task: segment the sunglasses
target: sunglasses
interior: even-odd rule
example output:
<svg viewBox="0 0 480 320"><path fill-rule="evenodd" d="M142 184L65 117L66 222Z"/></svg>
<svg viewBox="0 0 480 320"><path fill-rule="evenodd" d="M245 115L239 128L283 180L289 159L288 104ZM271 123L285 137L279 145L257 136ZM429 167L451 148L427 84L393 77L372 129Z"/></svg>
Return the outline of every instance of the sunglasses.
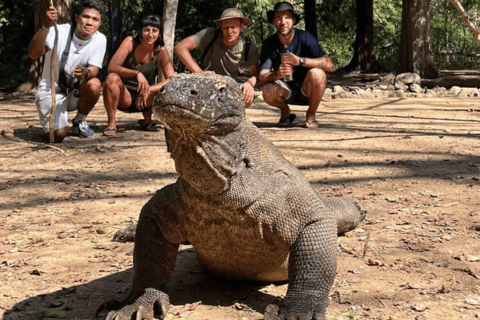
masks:
<svg viewBox="0 0 480 320"><path fill-rule="evenodd" d="M142 19L142 24L153 23L160 25L160 19L157 17L153 15L149 15L151 16L148 16Z"/></svg>

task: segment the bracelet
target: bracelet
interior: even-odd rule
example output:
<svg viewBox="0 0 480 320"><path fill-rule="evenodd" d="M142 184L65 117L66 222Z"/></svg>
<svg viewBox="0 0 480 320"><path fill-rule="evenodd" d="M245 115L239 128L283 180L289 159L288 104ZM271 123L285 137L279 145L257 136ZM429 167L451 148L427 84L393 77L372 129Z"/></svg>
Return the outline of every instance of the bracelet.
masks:
<svg viewBox="0 0 480 320"><path fill-rule="evenodd" d="M88 65L85 69L85 74L86 72L85 78L88 78L90 74L90 69L89 71Z"/></svg>

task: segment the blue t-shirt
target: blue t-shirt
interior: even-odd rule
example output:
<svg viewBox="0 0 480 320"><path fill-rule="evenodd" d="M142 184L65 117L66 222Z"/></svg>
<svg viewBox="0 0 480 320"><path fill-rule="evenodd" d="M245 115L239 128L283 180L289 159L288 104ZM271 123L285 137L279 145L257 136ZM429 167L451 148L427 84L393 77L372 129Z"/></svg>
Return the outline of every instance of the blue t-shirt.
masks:
<svg viewBox="0 0 480 320"><path fill-rule="evenodd" d="M299 57L312 58L317 58L327 55L320 46L314 36L310 33L304 30L294 29L294 37L286 49ZM266 69L272 71L278 70L281 63L280 53L284 48L282 43L281 43L277 33L276 33L269 37L262 43L261 58L261 69ZM293 82L302 84L309 69L309 68L299 66L295 66L293 72Z"/></svg>

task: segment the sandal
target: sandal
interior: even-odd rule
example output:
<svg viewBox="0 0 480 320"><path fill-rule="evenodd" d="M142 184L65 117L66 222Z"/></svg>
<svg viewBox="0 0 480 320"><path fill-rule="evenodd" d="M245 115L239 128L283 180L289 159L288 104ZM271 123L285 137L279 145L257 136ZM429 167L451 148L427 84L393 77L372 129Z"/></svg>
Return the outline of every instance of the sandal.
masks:
<svg viewBox="0 0 480 320"><path fill-rule="evenodd" d="M145 120L139 120L138 123L141 129L145 131L153 131L151 132L159 131L159 129L155 121L153 121L147 124L146 122L145 124Z"/></svg>
<svg viewBox="0 0 480 320"><path fill-rule="evenodd" d="M280 119L280 120L277 125L280 126L284 127L285 126L292 126L294 121L296 118L296 114L291 113L289 116L283 119Z"/></svg>
<svg viewBox="0 0 480 320"><path fill-rule="evenodd" d="M116 127L112 128L107 127L103 132L103 135L106 136L115 136L117 133L117 129Z"/></svg>
<svg viewBox="0 0 480 320"><path fill-rule="evenodd" d="M319 123L316 121L306 121L305 124L305 128L310 129L315 129L319 128Z"/></svg>

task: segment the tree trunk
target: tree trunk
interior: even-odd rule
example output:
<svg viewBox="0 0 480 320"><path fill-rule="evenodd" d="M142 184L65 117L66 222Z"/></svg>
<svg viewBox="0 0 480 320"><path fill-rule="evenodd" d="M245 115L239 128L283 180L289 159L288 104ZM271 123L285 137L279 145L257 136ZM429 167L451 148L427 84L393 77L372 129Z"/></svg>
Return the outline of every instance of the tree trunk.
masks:
<svg viewBox="0 0 480 320"><path fill-rule="evenodd" d="M372 44L373 42L373 0L357 0L356 17L357 15L356 22L357 22L356 29L356 34L354 52L354 56L344 70L348 72L355 70L357 70L365 72L374 70L376 66L376 59L372 52L373 48Z"/></svg>
<svg viewBox="0 0 480 320"><path fill-rule="evenodd" d="M120 0L111 0L110 14L111 26L110 52L113 54L116 51L120 44L122 25L121 8Z"/></svg>
<svg viewBox="0 0 480 320"><path fill-rule="evenodd" d="M437 78L439 74L437 69L433 63L431 58L430 37L430 0L403 0L402 22L401 33L401 40L397 68L397 74L409 72L418 74L423 78L430 79Z"/></svg>
<svg viewBox="0 0 480 320"><path fill-rule="evenodd" d="M175 33L176 18L178 5L178 0L164 0L163 17L163 37L166 49L169 53L170 60L173 65L173 53ZM163 73L159 72L159 78L164 79Z"/></svg>
<svg viewBox="0 0 480 320"><path fill-rule="evenodd" d="M315 0L304 0L304 5L305 25L305 29L310 33L317 39L318 39L316 10L315 7Z"/></svg>
<svg viewBox="0 0 480 320"><path fill-rule="evenodd" d="M40 80L42 74L43 68L44 59L43 55L40 59L32 61L29 73L26 81L16 89L16 91L23 92L29 91L37 86ZM45 21L45 15L46 11L50 5L50 0L33 0L34 12L34 32L36 33L41 27ZM62 0L57 3L53 2L59 12L59 16L58 23L62 23L71 22L72 18L71 0Z"/></svg>

